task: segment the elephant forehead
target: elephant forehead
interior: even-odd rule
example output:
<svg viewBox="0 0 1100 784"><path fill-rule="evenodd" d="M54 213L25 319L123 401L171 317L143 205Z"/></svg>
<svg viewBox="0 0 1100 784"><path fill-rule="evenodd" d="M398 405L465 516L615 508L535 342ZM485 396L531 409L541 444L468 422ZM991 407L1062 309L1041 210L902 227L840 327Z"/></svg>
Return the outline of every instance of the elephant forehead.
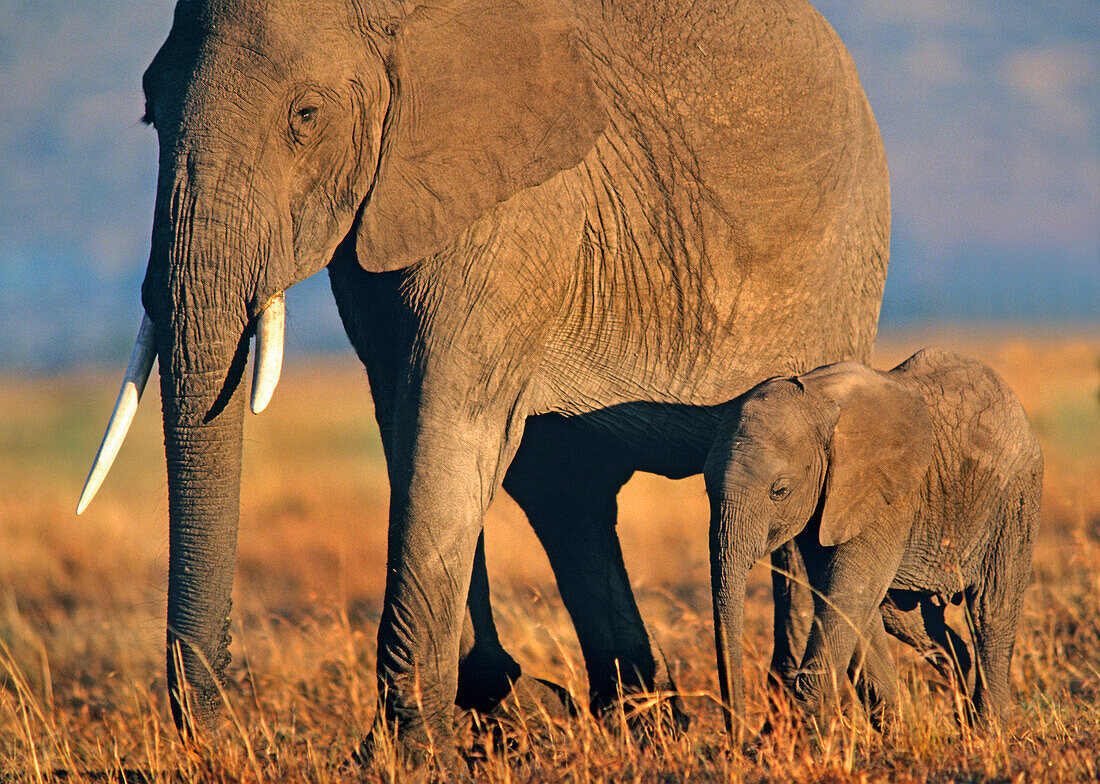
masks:
<svg viewBox="0 0 1100 784"><path fill-rule="evenodd" d="M742 404L737 425L731 436L735 438L768 443L780 448L792 448L805 440L813 423L804 399L793 384L783 383L768 386L754 391Z"/></svg>
<svg viewBox="0 0 1100 784"><path fill-rule="evenodd" d="M191 0L178 8L172 32L146 75L145 88L170 105L179 106L190 121L201 126L214 118L203 116L204 107L244 105L252 112L261 111L270 101L284 98L287 86L315 84L327 90L353 81L371 86L374 80L364 79L364 59L368 51L354 23L349 22L347 4L315 1L304 3L262 3Z"/></svg>
<svg viewBox="0 0 1100 784"><path fill-rule="evenodd" d="M323 53L329 61L361 48L362 38L355 33L366 21L361 8L343 0L302 0L298 2L262 2L258 0L182 0L176 13L176 26L186 28L190 35L184 37L199 41L231 42L247 48L260 58L286 64L312 52ZM387 15L380 10L379 17Z"/></svg>
<svg viewBox="0 0 1100 784"><path fill-rule="evenodd" d="M186 14L206 24L215 24L246 19L251 19L262 25L279 24L283 22L306 18L322 13L343 12L345 16L352 12L353 3L343 0L180 0L177 6L177 15ZM397 7L397 3L361 3L357 6L376 5L380 14L385 6Z"/></svg>
<svg viewBox="0 0 1100 784"><path fill-rule="evenodd" d="M736 438L728 444L717 447L713 452L708 469L708 482L711 487L750 489L755 488L759 490L766 489L777 477L794 475L803 473L812 461L800 450L754 439Z"/></svg>
<svg viewBox="0 0 1100 784"><path fill-rule="evenodd" d="M799 389L787 379L779 378L772 378L758 385L744 395L741 408L746 412L757 412L770 409L775 409L794 406L800 394Z"/></svg>

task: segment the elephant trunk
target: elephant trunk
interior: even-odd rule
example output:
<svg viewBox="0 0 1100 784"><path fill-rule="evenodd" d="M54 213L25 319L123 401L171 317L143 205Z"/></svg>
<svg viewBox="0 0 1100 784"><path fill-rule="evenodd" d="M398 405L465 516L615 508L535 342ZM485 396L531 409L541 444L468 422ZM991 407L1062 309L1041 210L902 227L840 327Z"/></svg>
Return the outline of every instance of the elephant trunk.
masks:
<svg viewBox="0 0 1100 784"><path fill-rule="evenodd" d="M238 529L245 394L241 380L247 360L249 331L242 316L228 303L198 309L193 303L181 309L160 338L160 380L169 502L169 567L167 632L168 654L168 684L174 719L185 736L214 724L221 699L219 690L228 661L229 621ZM195 335L212 335L227 331L233 341L197 340Z"/></svg>
<svg viewBox="0 0 1100 784"><path fill-rule="evenodd" d="M221 699L219 691L229 659L229 622L238 530L244 396L239 382L247 354L247 344L243 339L227 375L226 399L217 414L209 419L191 403L218 399L222 378L182 378L161 372L164 432L168 479L170 527L167 636L168 654L168 685L174 720L186 737L198 729L209 729L215 723Z"/></svg>
<svg viewBox="0 0 1100 784"><path fill-rule="evenodd" d="M746 525L745 504L738 499L712 497L710 536L711 573L715 643L720 688L726 727L731 742L740 745L743 733L744 707L744 686L742 656L742 645L744 606L747 576L754 562L764 548L763 536L746 536L746 532L755 530L756 526Z"/></svg>
<svg viewBox="0 0 1100 784"><path fill-rule="evenodd" d="M143 292L147 311L156 323L170 516L167 640L168 685L174 720L185 737L216 724L228 659L230 611L239 518L244 392L241 382L249 351L249 339L258 322L255 304L272 298L258 278L277 248L269 232L257 231L262 213L247 199L237 200L240 216L214 214L217 209L225 210L228 199L212 187L200 188L202 181L192 171L185 182L159 194L152 254ZM272 382L262 383L269 397Z"/></svg>

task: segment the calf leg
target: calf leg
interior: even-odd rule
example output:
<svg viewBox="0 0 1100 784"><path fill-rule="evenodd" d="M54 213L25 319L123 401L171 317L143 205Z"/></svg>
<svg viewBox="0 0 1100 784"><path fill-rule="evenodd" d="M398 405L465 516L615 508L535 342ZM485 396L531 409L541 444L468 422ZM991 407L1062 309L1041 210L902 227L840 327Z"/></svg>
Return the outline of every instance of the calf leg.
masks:
<svg viewBox="0 0 1100 784"><path fill-rule="evenodd" d="M1016 494L1011 494L1005 499L1006 510L997 528L998 534L984 563L982 579L977 587L966 596L972 622L972 629L977 665L974 682L973 701L979 723L988 724L1000 718L1010 702L1009 672L1023 593L1030 578L1032 553L1039 519L1040 473L1034 473Z"/></svg>
<svg viewBox="0 0 1100 784"><path fill-rule="evenodd" d="M867 710L873 726L882 733L886 730L892 714L896 713L897 701L896 668L890 653L881 614L873 613L865 632L859 641L855 655L849 665L848 674L862 703Z"/></svg>
<svg viewBox="0 0 1100 784"><path fill-rule="evenodd" d="M878 618L878 608L896 572L904 547L904 541L892 541L879 536L865 535L833 548L823 548L808 537L800 537L799 544L807 563L814 590L815 614L801 668L793 680L793 692L811 718L821 727L827 706L837 707L839 679L848 669L860 644L874 650L869 686L891 695L889 679L884 672L889 666L880 660L887 655L882 636L877 633L882 622Z"/></svg>
<svg viewBox="0 0 1100 784"><path fill-rule="evenodd" d="M1009 702L1009 671L1020 604L1020 596L1006 596L995 590L986 590L968 596L968 605L973 621L974 640L977 664L973 694L973 701L978 720L983 723L989 723L1000 718Z"/></svg>
<svg viewBox="0 0 1100 784"><path fill-rule="evenodd" d="M793 676L803 656L814 615L814 602L805 565L798 547L793 541L778 547L771 555L774 608L773 651L769 672L769 683L776 685L788 682Z"/></svg>

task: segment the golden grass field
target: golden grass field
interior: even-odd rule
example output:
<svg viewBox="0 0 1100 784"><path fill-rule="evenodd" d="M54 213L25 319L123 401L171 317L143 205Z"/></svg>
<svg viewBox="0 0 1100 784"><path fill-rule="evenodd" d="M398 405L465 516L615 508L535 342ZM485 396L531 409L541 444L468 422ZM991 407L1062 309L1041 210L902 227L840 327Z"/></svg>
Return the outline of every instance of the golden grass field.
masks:
<svg viewBox="0 0 1100 784"><path fill-rule="evenodd" d="M0 376L0 781L131 781L355 781L337 770L373 719L375 634L384 580L386 480L365 379L350 353L311 368L289 357L283 382L264 416L248 417L230 685L231 729L202 751L183 747L168 717L163 675L167 504L155 382L110 477L86 515L76 518L73 509L117 389L115 373L85 372L53 377ZM1098 780L1100 768L1100 336L945 332L884 337L876 354L876 367L890 367L920 346L937 343L983 359L1000 371L1017 391L1042 440L1046 461L1042 530L1011 671L1016 707L1001 731L982 738L960 730L952 718L952 701L927 666L899 647L903 710L895 732L885 739L870 729L860 710L849 710L819 743L790 729L785 714L777 717L780 730L753 763L727 750L716 694L706 548L707 506L700 478L675 482L639 474L622 494L620 536L643 615L672 668L694 721L686 733L640 745L614 727L579 716L547 735L513 727L509 745L487 751L472 776L484 781L931 781L938 782ZM518 509L501 493L487 521L488 562L501 638L527 672L564 683L582 703L587 689L578 646L545 559ZM750 712L757 726L765 717L763 678L770 651L770 589L764 566L757 566L747 605L746 654ZM383 762L362 774L371 781L418 779Z"/></svg>

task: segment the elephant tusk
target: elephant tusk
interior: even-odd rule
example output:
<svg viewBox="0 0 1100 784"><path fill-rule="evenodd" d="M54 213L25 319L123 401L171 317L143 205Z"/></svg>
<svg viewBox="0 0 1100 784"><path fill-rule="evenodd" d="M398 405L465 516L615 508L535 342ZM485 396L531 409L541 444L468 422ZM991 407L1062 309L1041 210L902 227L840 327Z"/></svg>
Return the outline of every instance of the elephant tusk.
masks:
<svg viewBox="0 0 1100 784"><path fill-rule="evenodd" d="M260 315L256 331L256 352L251 399L251 411L255 414L262 412L270 401L280 377L283 356L285 325L285 295L281 293L272 299Z"/></svg>
<svg viewBox="0 0 1100 784"><path fill-rule="evenodd" d="M76 509L77 516L84 512L101 486L119 451L133 419L156 357L155 326L147 314L143 319L121 389L104 436L86 481Z"/></svg>

